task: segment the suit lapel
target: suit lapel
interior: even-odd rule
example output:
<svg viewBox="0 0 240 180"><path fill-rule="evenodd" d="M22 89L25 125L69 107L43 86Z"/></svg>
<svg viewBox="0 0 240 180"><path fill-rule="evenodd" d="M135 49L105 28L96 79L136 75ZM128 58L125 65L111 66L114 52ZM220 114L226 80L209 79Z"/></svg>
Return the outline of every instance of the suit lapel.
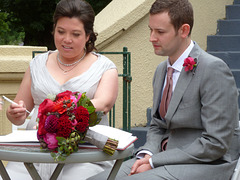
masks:
<svg viewBox="0 0 240 180"><path fill-rule="evenodd" d="M191 81L191 80L194 75L195 74L191 71L185 72L184 67L181 71L180 75L175 88L172 98L169 104L167 113L165 117L168 121L167 122L167 128L169 128L170 124L170 122L173 116L176 111L179 104L182 98L182 97L188 86ZM198 46L196 42L192 50L189 55L190 56L194 58L197 58L197 64L199 64L198 56L199 56L201 50L199 46Z"/></svg>
<svg viewBox="0 0 240 180"><path fill-rule="evenodd" d="M159 68L155 75L154 90L154 94L157 94L154 96L153 105L153 111L155 115L154 116L158 117L159 111L158 113L159 109L159 105L161 98L161 96L163 88L165 77L167 69L167 61L164 61L162 65Z"/></svg>
<svg viewBox="0 0 240 180"><path fill-rule="evenodd" d="M159 108L159 104L161 99L161 95L163 90L164 80L165 82L165 77L167 70L167 65L164 65L162 69L159 74L160 79L158 78L155 79L159 79L157 86L158 87L161 89L158 89L159 94L158 92L157 96L156 106L157 110Z"/></svg>
<svg viewBox="0 0 240 180"><path fill-rule="evenodd" d="M171 120L173 115L177 108L185 91L193 76L193 73L191 72L185 72L183 68L181 72L173 94L173 95L169 104L167 113L165 117L167 119ZM170 121L167 121L167 127L169 127Z"/></svg>

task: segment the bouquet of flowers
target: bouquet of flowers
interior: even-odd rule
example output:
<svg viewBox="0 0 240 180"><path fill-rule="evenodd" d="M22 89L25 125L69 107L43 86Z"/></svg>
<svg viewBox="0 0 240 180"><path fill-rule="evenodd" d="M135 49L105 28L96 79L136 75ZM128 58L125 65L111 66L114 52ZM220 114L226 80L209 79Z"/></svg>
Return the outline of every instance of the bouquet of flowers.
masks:
<svg viewBox="0 0 240 180"><path fill-rule="evenodd" d="M99 123L103 114L102 112L95 112L95 108L88 97L87 98L86 93L73 92L69 91L65 91L56 95L50 95L40 104L39 109L37 121L38 121L38 127L37 136L41 146L41 148L46 149L46 148L52 151L51 154L55 161L63 161L72 153L78 151L78 147L79 143L83 143L85 138L91 143L101 148L105 152L112 155L117 147L118 141L109 138L102 135L91 132L88 128L95 125Z"/></svg>

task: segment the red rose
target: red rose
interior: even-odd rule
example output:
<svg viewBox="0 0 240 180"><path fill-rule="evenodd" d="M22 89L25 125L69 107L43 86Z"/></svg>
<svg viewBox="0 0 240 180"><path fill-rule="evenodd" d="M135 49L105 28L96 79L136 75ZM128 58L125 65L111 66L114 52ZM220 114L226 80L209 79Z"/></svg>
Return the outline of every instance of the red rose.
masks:
<svg viewBox="0 0 240 180"><path fill-rule="evenodd" d="M39 119L38 131L39 135L45 135L47 132L44 127L45 121L47 117L45 114L41 119Z"/></svg>
<svg viewBox="0 0 240 180"><path fill-rule="evenodd" d="M58 99L64 97L68 97L69 99L70 95L74 94L70 91L67 90L63 92L58 94L56 97L56 99Z"/></svg>
<svg viewBox="0 0 240 180"><path fill-rule="evenodd" d="M192 57L189 57L185 59L184 62L183 67L184 65L185 69L186 72L190 70L193 70L193 66L194 68L196 66L196 62L195 61Z"/></svg>
<svg viewBox="0 0 240 180"><path fill-rule="evenodd" d="M47 114L47 112L51 112L53 107L53 101L50 99L46 99L39 105L38 112L38 118L41 118L41 116Z"/></svg>
<svg viewBox="0 0 240 180"><path fill-rule="evenodd" d="M39 135L43 135L46 134L46 130L44 129L45 121L47 117L47 113L52 111L53 103L53 101L49 99L45 99L39 106L38 112L39 124L38 130L39 134Z"/></svg>

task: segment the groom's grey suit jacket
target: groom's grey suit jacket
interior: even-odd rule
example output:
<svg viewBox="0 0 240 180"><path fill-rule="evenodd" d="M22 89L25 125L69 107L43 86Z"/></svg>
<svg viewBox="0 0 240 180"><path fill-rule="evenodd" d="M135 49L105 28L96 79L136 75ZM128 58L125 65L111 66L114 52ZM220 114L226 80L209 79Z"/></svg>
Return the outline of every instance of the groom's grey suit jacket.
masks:
<svg viewBox="0 0 240 180"><path fill-rule="evenodd" d="M195 43L195 44L189 56L197 59L197 67L192 71L185 72L183 67L169 105L167 113L164 121L160 118L158 110L167 67L166 61L160 63L156 70L153 80L153 87L154 93L153 97L152 118L151 126L147 136L147 141L145 145L138 150L148 150L153 153L152 160L154 167L165 166L170 173L178 179L183 180L192 180L193 176L195 180L211 180L215 179L220 180L227 180L233 172L238 156L238 123L239 119L238 110L238 93L235 81L229 68L222 60L207 53L203 50ZM161 141L168 136L167 151L161 151L160 147Z"/></svg>

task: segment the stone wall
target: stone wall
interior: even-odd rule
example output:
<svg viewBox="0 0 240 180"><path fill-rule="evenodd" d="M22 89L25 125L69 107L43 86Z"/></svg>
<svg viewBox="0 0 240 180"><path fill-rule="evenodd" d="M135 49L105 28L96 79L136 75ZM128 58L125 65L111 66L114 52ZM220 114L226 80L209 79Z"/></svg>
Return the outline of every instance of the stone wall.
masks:
<svg viewBox="0 0 240 180"><path fill-rule="evenodd" d="M48 49L45 47L41 47L21 46L0 46L0 96L4 95L9 98L13 100L14 99L16 95L22 79L26 70L27 69L32 58L32 51L45 51ZM4 102L3 110L0 113L0 135L7 134L12 131L12 126L10 122L8 121L6 116L5 113L6 109L9 105L9 102L5 101Z"/></svg>

